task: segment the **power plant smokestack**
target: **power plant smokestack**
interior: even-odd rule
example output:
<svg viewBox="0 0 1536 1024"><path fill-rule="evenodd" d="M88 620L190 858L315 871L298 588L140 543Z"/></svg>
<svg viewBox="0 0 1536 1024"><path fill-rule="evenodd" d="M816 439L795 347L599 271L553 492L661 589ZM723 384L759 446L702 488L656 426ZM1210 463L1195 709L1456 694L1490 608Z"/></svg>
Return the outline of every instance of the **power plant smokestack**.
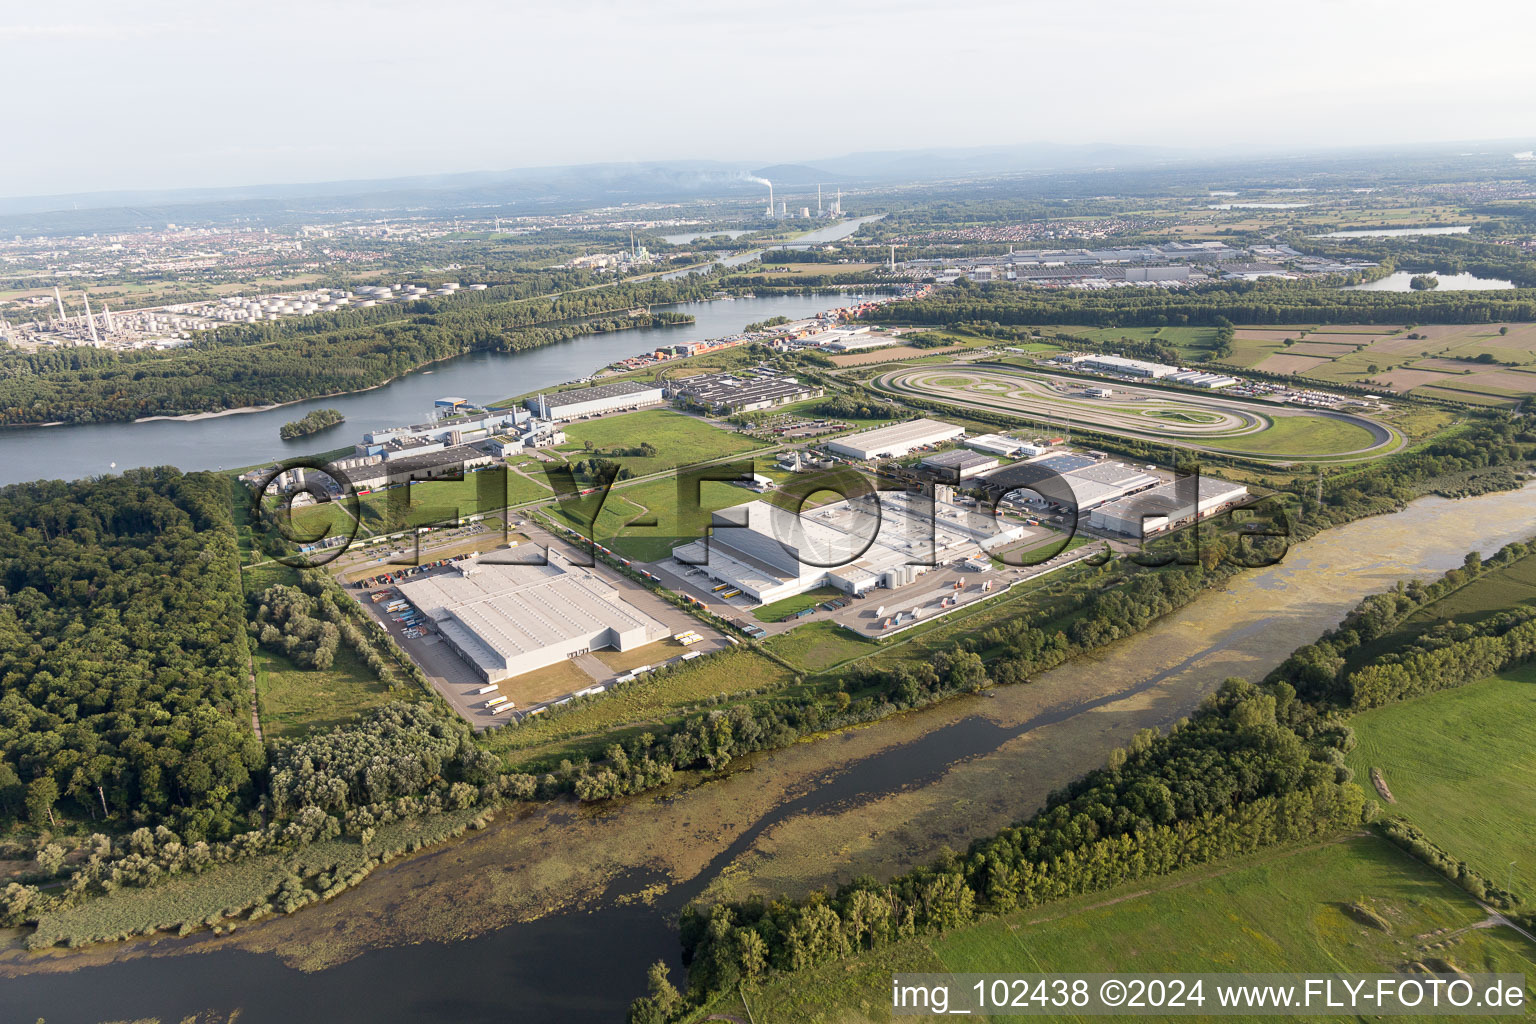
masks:
<svg viewBox="0 0 1536 1024"><path fill-rule="evenodd" d="M818 182L817 189L817 217L819 218L823 215L821 186Z"/></svg>
<svg viewBox="0 0 1536 1024"><path fill-rule="evenodd" d="M59 317L62 322L66 317L65 311L60 292L58 286L54 286L54 293Z"/></svg>
<svg viewBox="0 0 1536 1024"><path fill-rule="evenodd" d="M110 312L110 307L104 303L103 307L103 311L105 327L106 332L110 335L114 332L114 328Z"/></svg>
<svg viewBox="0 0 1536 1024"><path fill-rule="evenodd" d="M83 293L84 306L85 312L85 319L91 338L92 344L99 344L100 341L94 319L91 315L88 298L88 293Z"/></svg>
<svg viewBox="0 0 1536 1024"><path fill-rule="evenodd" d="M768 187L769 191L767 212L770 219L774 214L774 206L773 187L771 182L769 182Z"/></svg>

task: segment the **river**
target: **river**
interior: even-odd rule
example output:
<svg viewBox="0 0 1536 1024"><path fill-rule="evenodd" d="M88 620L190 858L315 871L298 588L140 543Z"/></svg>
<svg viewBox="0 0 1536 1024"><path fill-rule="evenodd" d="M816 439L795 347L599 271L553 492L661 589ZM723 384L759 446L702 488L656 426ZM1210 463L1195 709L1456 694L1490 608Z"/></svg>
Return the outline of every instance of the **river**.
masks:
<svg viewBox="0 0 1536 1024"><path fill-rule="evenodd" d="M610 362L663 345L737 334L745 325L781 315L796 320L843 303L834 292L817 295L787 295L687 303L664 307L695 316L695 323L684 326L643 328L589 336L513 353L474 352L415 371L378 388L252 412L219 415L193 420L158 420L0 430L0 485L44 478L74 479L148 465L172 465L185 471L234 468L351 445L369 430L429 420L434 398L453 395L483 404L590 375ZM317 408L337 408L346 416L345 424L288 443L278 438L281 425Z"/></svg>
<svg viewBox="0 0 1536 1024"><path fill-rule="evenodd" d="M58 1024L144 1018L172 1021L201 1012L239 1010L241 1024L319 1020L486 1022L620 1021L627 1001L642 990L646 965L663 958L677 967L676 912L691 899L779 891L801 892L866 872L887 876L1030 814L1051 790L1095 766L1142 727L1164 727L1188 713L1228 675L1259 678L1290 652L1339 620L1361 598L1406 577L1429 579L1459 564L1468 549L1489 553L1536 530L1536 485L1460 501L1424 498L1401 512L1349 524L1296 546L1279 565L1249 572L1125 641L989 698L970 697L752 759L745 769L717 780L601 808L540 807L378 871L365 884L326 903L222 937L162 938L34 958L12 951L0 957L0 1019Z"/></svg>
<svg viewBox="0 0 1536 1024"><path fill-rule="evenodd" d="M764 247L741 251L714 261L719 265L730 267L743 265L759 258L765 251L803 249L849 237L865 223L881 219L885 215L877 214L848 219L829 226L813 230L797 237L793 241ZM672 279L699 272L701 268L695 267L661 274L662 279ZM828 265L828 273L836 272L836 265Z"/></svg>

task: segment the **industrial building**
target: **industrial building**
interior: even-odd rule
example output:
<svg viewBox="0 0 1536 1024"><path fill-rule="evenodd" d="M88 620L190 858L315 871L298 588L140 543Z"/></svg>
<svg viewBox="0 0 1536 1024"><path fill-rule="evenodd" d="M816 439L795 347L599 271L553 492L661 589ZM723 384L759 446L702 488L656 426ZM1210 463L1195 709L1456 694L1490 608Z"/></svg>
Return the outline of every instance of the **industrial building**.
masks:
<svg viewBox="0 0 1536 1024"><path fill-rule="evenodd" d="M982 453L1006 457L1011 457L1021 454L1037 455L1042 451L1020 440L999 434L984 434L964 439L963 444L967 447Z"/></svg>
<svg viewBox="0 0 1536 1024"><path fill-rule="evenodd" d="M1190 521L1218 513L1240 502L1248 494L1245 486L1202 475L1198 480L1198 498L1195 493L1196 477L1176 480L1146 491L1095 508L1089 515L1090 528L1141 538L1156 534Z"/></svg>
<svg viewBox="0 0 1536 1024"><path fill-rule="evenodd" d="M446 448L440 445L428 445L424 449L385 461L369 464L359 458L357 468L346 471L353 486L359 490L366 490L409 481L458 476L464 472L493 462L493 455L477 446L463 445Z"/></svg>
<svg viewBox="0 0 1536 1024"><path fill-rule="evenodd" d="M924 468L936 471L954 480L966 480L997 468L999 464L999 459L964 450L953 450L924 458L919 464Z"/></svg>
<svg viewBox="0 0 1536 1024"><path fill-rule="evenodd" d="M542 394L526 400L525 405L537 416L545 420L565 421L617 412L633 410L664 403L664 390L660 385L628 381L622 381L549 394Z"/></svg>
<svg viewBox="0 0 1536 1024"><path fill-rule="evenodd" d="M531 672L598 648L632 649L668 635L667 627L624 600L620 591L590 570L569 564L551 550L547 564L491 564L474 559L452 563L452 572L397 584L402 596L433 623L442 639L488 683Z"/></svg>
<svg viewBox="0 0 1536 1024"><path fill-rule="evenodd" d="M1110 355L1088 355L1071 360L1076 365L1103 372L1115 373L1130 376L1158 379L1178 372L1178 367L1169 365Z"/></svg>
<svg viewBox="0 0 1536 1024"><path fill-rule="evenodd" d="M798 514L767 502L755 501L714 513L710 537L678 547L673 556L686 565L703 567L710 578L759 602L773 602L826 585L856 596L878 587L895 589L909 584L935 565L975 556L1023 537L1023 527L1000 521L989 512L958 506L942 495L934 499L902 492L881 492L875 496L837 502Z"/></svg>
<svg viewBox="0 0 1536 1024"><path fill-rule="evenodd" d="M1039 505L1062 504L1069 498L1079 513L1138 492L1158 486L1162 481L1160 477L1124 463L1105 461L1086 455L1058 453L1007 466L986 476L985 483L990 492L1001 495L1039 487L1044 481L1057 481L1035 492L1039 496L1026 499L1027 503Z"/></svg>
<svg viewBox="0 0 1536 1024"><path fill-rule="evenodd" d="M848 436L826 443L825 448L836 454L858 460L902 457L920 448L958 439L964 435L964 428L930 419L921 418Z"/></svg>
<svg viewBox="0 0 1536 1024"><path fill-rule="evenodd" d="M1217 389L1234 386L1240 382L1235 377L1193 370L1184 370L1170 375L1165 378L1169 382L1210 389Z"/></svg>
<svg viewBox="0 0 1536 1024"><path fill-rule="evenodd" d="M718 412L751 412L787 403L821 397L823 390L771 371L767 372L701 374L667 382L667 394L669 398Z"/></svg>

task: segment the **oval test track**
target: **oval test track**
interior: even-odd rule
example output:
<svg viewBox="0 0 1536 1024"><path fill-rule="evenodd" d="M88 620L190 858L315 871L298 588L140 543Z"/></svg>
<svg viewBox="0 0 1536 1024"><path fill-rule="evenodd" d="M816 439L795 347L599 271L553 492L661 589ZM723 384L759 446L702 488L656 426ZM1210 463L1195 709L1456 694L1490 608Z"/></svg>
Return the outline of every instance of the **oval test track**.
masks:
<svg viewBox="0 0 1536 1024"><path fill-rule="evenodd" d="M898 369L880 375L871 383L888 394L928 398L959 406L1050 421L1065 420L1107 433L1262 462L1352 462L1376 458L1402 448L1405 439L1393 428L1363 415L1320 409L1268 408L1243 400L1193 394L1107 380L1100 382L992 364L955 363ZM1363 428L1372 437L1370 445L1346 451L1259 452L1220 443L1225 439L1246 438L1270 430L1278 419L1300 417L1335 420ZM1076 392L1097 385L1114 391L1110 398L1088 398Z"/></svg>

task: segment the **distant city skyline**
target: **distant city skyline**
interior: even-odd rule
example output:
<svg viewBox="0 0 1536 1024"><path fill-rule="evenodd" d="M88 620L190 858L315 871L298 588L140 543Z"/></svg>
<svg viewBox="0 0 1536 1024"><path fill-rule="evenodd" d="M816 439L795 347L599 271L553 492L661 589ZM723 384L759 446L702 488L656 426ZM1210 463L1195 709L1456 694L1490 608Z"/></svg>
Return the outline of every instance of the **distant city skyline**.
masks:
<svg viewBox="0 0 1536 1024"><path fill-rule="evenodd" d="M1149 145L1201 149L1302 149L1517 138L1531 133L1536 87L1525 50L1536 33L1536 7L1487 1L1461 5L1449 19L1443 4L1365 0L1297 3L1278 11L1196 0L1097 4L1090 18L1072 4L967 0L944 6L901 0L788 0L752 8L684 0L635 5L582 0L514 9L484 0L445 0L429 7L396 0L274 0L250 7L149 0L128 7L99 0L64 0L0 16L0 86L18 102L5 120L12 156L0 170L0 196L362 179L583 163L707 159L757 166L862 151L1028 143Z"/></svg>

